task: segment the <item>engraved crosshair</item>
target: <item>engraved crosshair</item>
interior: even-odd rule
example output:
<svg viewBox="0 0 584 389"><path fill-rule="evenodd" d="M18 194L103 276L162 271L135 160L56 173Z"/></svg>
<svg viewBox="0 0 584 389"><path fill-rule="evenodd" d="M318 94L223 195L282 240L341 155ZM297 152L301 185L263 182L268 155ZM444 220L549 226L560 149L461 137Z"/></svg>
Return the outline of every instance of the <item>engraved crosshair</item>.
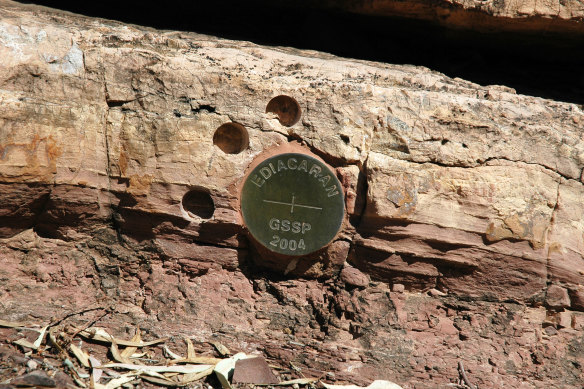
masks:
<svg viewBox="0 0 584 389"><path fill-rule="evenodd" d="M299 204L295 203L295 196L296 195L292 194L292 199L290 203L276 201L268 200L263 200L263 202L271 203L275 204L286 205L291 207L290 212L293 215L294 207L298 207L311 209L322 210L322 208L313 206Z"/></svg>

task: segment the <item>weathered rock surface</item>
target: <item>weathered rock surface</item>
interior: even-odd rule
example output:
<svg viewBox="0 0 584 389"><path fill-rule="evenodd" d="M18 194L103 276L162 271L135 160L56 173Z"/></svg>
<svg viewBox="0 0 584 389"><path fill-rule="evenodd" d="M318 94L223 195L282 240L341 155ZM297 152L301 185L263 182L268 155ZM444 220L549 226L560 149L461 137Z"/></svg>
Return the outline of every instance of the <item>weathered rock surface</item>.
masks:
<svg viewBox="0 0 584 389"><path fill-rule="evenodd" d="M187 33L164 32L0 2L0 313L13 320L31 314L43 320L88 306L115 306L114 324L137 323L151 331L207 338L219 334L230 349L263 350L269 358L296 363L315 376L331 370L339 378L363 383L378 377L421 389L456 381L459 358L478 384L514 387L548 387L556 382L575 388L582 379L582 338L584 271L584 137L584 114L579 106L520 95L503 86L480 86L421 68L348 60L313 52L270 48ZM292 264L261 257L247 239L239 216L237 187L251 161L263 151L296 140L334 166L346 189L349 220L335 242L317 256ZM298 101L303 115L297 124L286 128L265 106L276 95L290 95ZM227 154L217 145L216 128L233 121L245 127L250 146L238 153L243 134L230 132L221 145L237 143ZM448 297L428 297L414 293L434 289L448 293ZM541 331L544 323L563 323L553 335ZM406 293L389 292L392 284L405 285Z"/></svg>
<svg viewBox="0 0 584 389"><path fill-rule="evenodd" d="M359 13L368 14L404 17L431 21L452 27L489 31L527 31L540 34L545 33L566 33L584 35L584 4L578 0L557 0L541 2L534 0L487 1L467 0L440 0L436 1L416 0L403 1L389 0L348 0L323 2L322 6Z"/></svg>

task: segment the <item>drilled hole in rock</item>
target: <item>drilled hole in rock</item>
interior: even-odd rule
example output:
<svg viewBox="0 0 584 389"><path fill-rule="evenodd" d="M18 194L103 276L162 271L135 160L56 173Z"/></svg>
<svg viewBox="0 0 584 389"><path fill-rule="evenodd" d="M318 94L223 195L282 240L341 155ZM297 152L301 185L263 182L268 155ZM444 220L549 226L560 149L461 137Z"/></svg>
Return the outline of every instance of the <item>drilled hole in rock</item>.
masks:
<svg viewBox="0 0 584 389"><path fill-rule="evenodd" d="M213 143L223 151L228 154L237 154L245 150L249 144L249 137L247 131L243 125L231 122L230 123L226 123L217 128L213 137Z"/></svg>
<svg viewBox="0 0 584 389"><path fill-rule="evenodd" d="M280 95L275 97L270 100L266 107L266 113L275 113L278 117L279 122L283 125L288 127L292 126L298 122L301 116L301 109L297 101L293 98L289 96L284 95Z"/></svg>
<svg viewBox="0 0 584 389"><path fill-rule="evenodd" d="M200 189L196 189L188 192L183 196L182 202L182 206L189 216L194 217L196 216L204 219L208 219L212 217L215 209L214 203L210 195L205 191Z"/></svg>

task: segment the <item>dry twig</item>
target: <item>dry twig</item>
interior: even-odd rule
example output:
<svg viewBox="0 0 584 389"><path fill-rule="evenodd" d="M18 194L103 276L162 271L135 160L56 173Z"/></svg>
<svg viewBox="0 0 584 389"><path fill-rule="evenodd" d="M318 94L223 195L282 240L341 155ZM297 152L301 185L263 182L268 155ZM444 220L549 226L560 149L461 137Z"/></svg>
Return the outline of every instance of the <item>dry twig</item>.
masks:
<svg viewBox="0 0 584 389"><path fill-rule="evenodd" d="M470 383L465 371L464 368L462 361L459 361L458 364L458 368L460 376L465 385L469 387L471 389L477 389L477 387Z"/></svg>

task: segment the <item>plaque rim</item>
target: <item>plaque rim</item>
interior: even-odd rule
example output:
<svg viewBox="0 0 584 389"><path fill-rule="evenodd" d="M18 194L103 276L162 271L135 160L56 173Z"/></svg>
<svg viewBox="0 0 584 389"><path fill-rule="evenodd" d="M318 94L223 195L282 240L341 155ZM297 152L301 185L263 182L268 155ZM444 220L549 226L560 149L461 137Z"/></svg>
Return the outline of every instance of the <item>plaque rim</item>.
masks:
<svg viewBox="0 0 584 389"><path fill-rule="evenodd" d="M289 258L297 258L309 256L324 249L332 243L343 229L347 218L346 209L347 211L345 189L341 181L337 176L336 169L331 166L315 154L308 152L300 144L287 144L282 147L264 152L257 156L248 167L246 173L242 178L239 190L239 214L243 225L250 239L258 245L264 250L275 256L281 256ZM255 236L246 220L243 209L243 191L246 184L259 166L265 162L271 160L276 161L278 157L284 155L295 155L317 163L328 169L329 173L338 185L340 192L341 199L339 203L341 209L338 211L340 215L335 233L331 235L330 239L315 248L297 255L288 252L284 253L280 251L273 250L265 243Z"/></svg>

